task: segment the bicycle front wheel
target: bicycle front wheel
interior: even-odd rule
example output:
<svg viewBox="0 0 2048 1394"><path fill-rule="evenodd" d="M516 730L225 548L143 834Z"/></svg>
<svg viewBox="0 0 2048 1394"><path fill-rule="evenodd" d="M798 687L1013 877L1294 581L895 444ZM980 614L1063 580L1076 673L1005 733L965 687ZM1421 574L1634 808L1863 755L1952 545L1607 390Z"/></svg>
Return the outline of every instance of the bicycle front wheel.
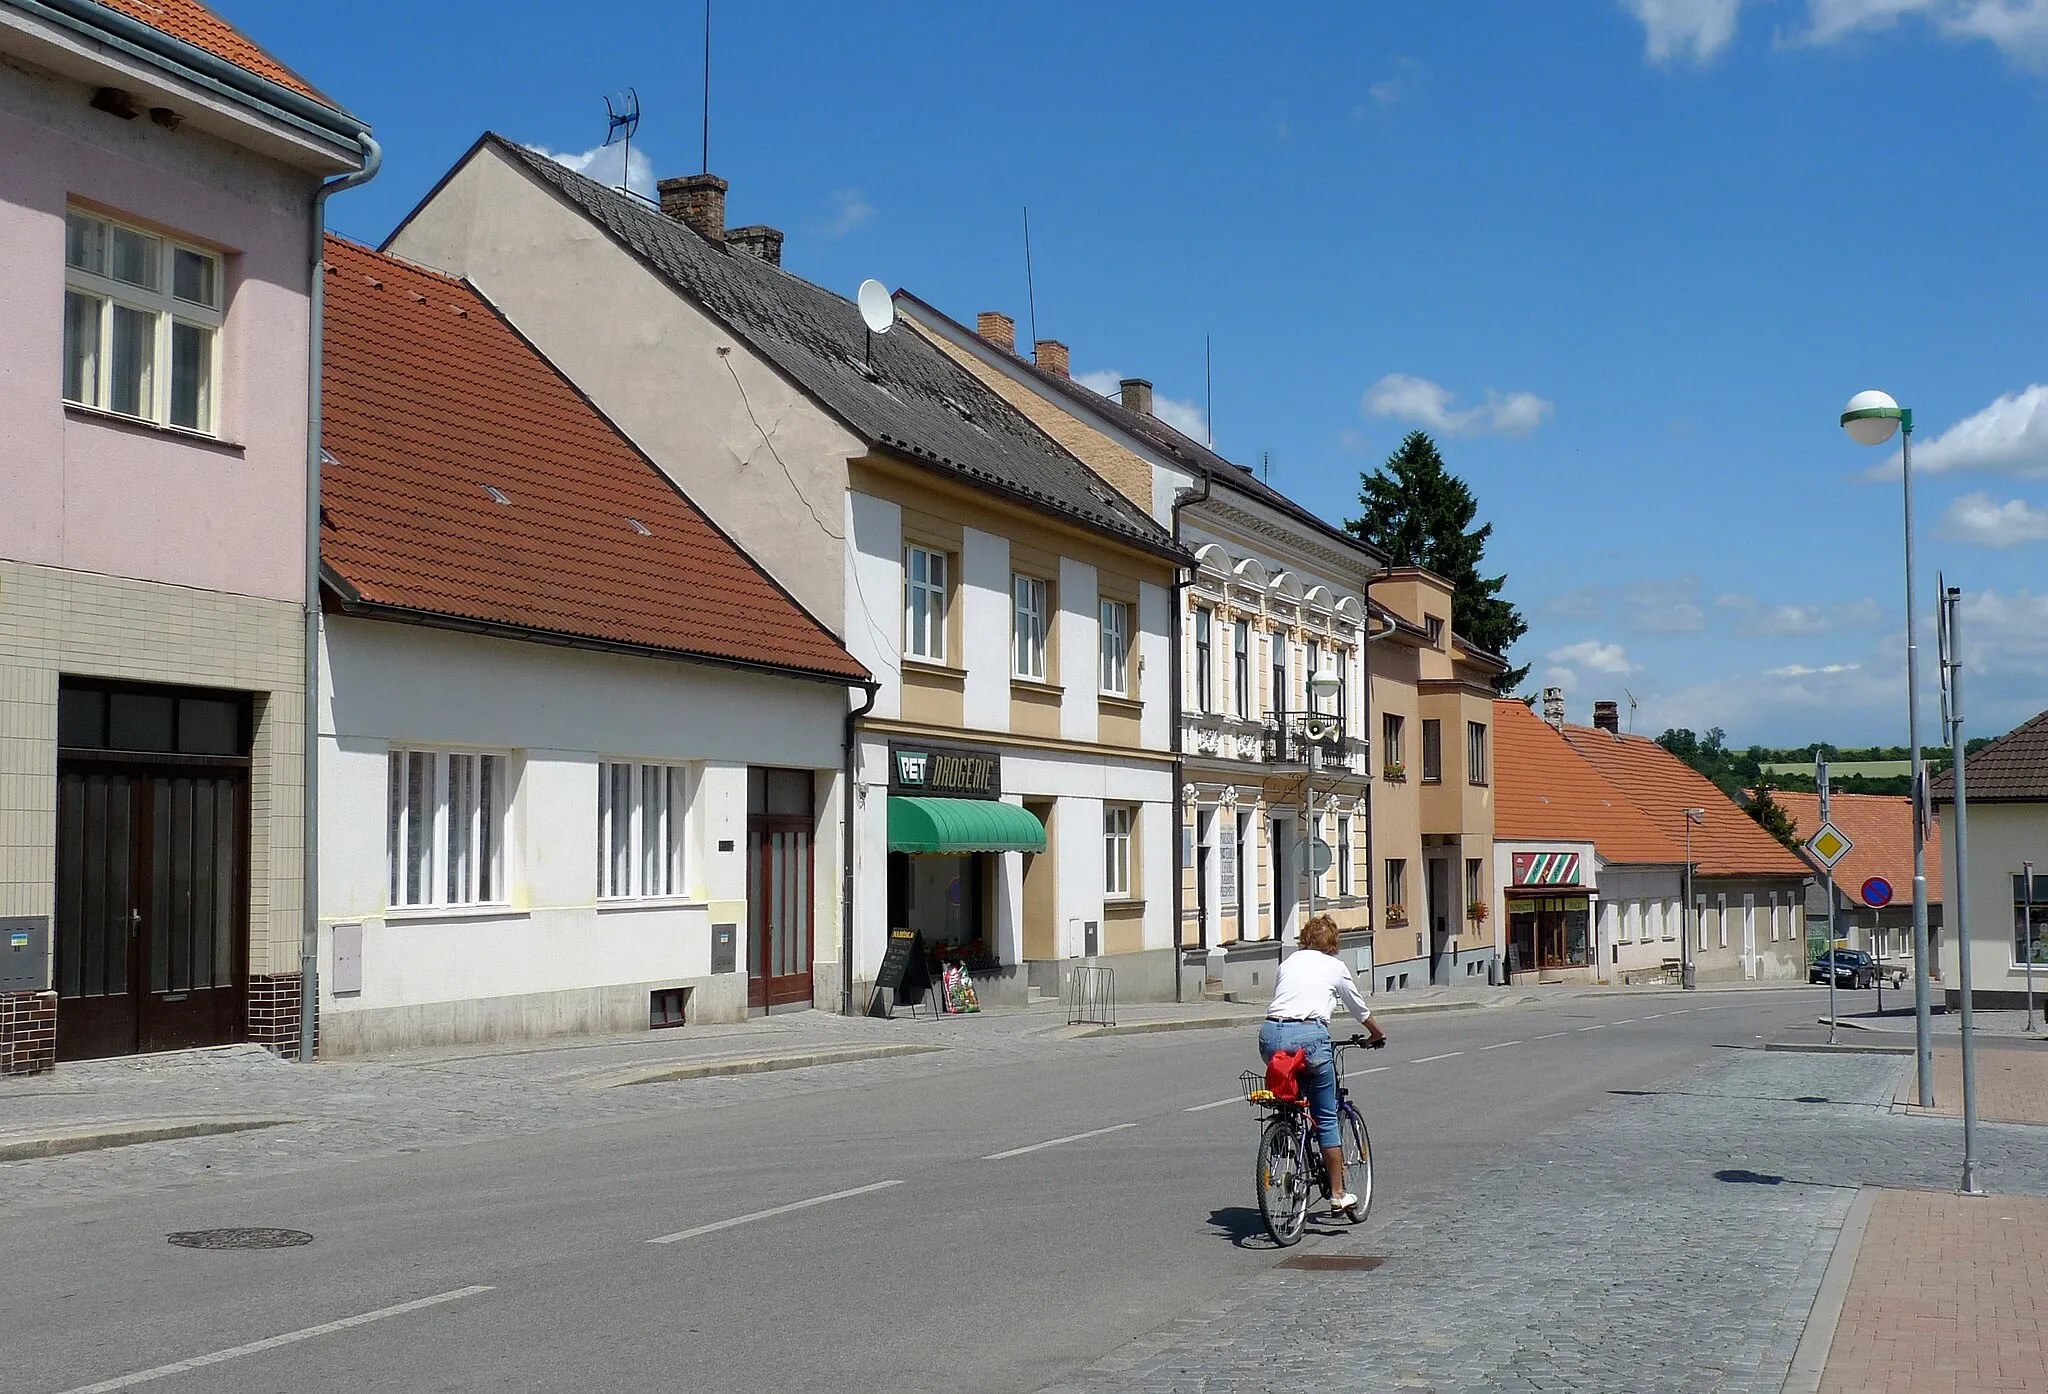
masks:
<svg viewBox="0 0 2048 1394"><path fill-rule="evenodd" d="M1260 1138L1255 1181L1262 1221L1276 1244L1285 1248L1299 1241L1304 1229L1312 1183L1304 1163L1304 1150L1299 1141L1300 1122L1282 1115L1269 1122Z"/></svg>
<svg viewBox="0 0 2048 1394"><path fill-rule="evenodd" d="M1344 1105L1341 1120L1347 1188L1358 1197L1358 1205L1348 1213L1353 1223L1360 1223L1365 1219L1373 1197L1373 1168L1369 1136L1361 1113L1347 1100Z"/></svg>

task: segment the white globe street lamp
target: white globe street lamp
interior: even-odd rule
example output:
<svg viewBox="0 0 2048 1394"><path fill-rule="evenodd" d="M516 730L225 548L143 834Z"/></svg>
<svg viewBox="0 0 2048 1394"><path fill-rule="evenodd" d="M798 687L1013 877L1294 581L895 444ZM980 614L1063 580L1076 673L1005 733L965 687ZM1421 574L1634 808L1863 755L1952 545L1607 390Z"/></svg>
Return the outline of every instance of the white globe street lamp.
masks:
<svg viewBox="0 0 2048 1394"><path fill-rule="evenodd" d="M1851 439L1863 446L1881 446L1901 432L1904 512L1907 682L1914 853L1913 891L1916 1006L1916 1056L1919 1102L1924 1109L1933 1107L1928 911L1925 848L1926 793L1919 730L1917 652L1917 626L1911 460L1912 411L1882 391L1866 390L1851 397L1839 420Z"/></svg>
<svg viewBox="0 0 2048 1394"><path fill-rule="evenodd" d="M1302 731L1309 743L1307 753L1308 773L1305 779L1303 816L1306 833L1303 843L1305 869L1308 874L1308 912L1311 919L1316 914L1316 887L1320 875L1315 866L1321 831L1313 794L1313 774L1320 764L1324 741L1341 730L1342 713L1325 713L1322 709L1323 701L1335 698L1343 686L1335 670L1322 670L1308 675L1307 682L1309 712L1304 716Z"/></svg>

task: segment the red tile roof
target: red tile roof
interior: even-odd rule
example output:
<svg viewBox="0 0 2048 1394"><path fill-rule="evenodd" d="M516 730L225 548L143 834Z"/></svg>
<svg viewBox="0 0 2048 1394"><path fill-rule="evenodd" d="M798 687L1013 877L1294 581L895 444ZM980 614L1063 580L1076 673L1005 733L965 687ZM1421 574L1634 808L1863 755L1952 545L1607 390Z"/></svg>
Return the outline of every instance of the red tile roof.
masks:
<svg viewBox="0 0 2048 1394"><path fill-rule="evenodd" d="M1554 839L1592 842L1600 858L1611 863L1683 863L1683 846L1651 823L1642 810L1520 700L1503 699L1495 701L1495 837L1504 840Z"/></svg>
<svg viewBox="0 0 2048 1394"><path fill-rule="evenodd" d="M1854 900L1866 879L1877 875L1890 883L1895 902L1910 905L1912 896L1912 801L1906 796L1832 793L1829 808L1833 823L1853 843L1852 850L1836 865L1835 876L1839 887ZM1772 797L1794 819L1802 843L1819 828L1818 794L1773 790ZM1940 829L1938 821L1931 826L1925 853L1929 903L1939 901L1942 893Z"/></svg>
<svg viewBox="0 0 2048 1394"><path fill-rule="evenodd" d="M1715 785L1647 737L1619 734L1583 726L1566 726L1565 737L1571 745L1649 816L1656 828L1682 843L1686 831L1685 808L1704 809L1704 823L1692 827L1691 850L1700 874L1708 876L1810 876L1808 864L1771 837Z"/></svg>
<svg viewBox="0 0 2048 1394"><path fill-rule="evenodd" d="M329 106L333 102L247 37L197 0L98 0L102 5L220 57L246 70Z"/></svg>
<svg viewBox="0 0 2048 1394"><path fill-rule="evenodd" d="M321 559L365 603L674 653L849 679L867 677L862 665L710 522L468 284L331 236L327 242L323 443L333 459L323 469Z"/></svg>

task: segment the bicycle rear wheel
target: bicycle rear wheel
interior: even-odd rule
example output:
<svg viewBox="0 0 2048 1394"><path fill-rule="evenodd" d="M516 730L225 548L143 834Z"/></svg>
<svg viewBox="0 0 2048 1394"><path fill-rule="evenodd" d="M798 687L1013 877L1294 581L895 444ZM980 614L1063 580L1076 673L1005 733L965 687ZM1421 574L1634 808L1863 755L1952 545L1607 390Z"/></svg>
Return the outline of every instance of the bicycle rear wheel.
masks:
<svg viewBox="0 0 2048 1394"><path fill-rule="evenodd" d="M1260 1137L1255 1182L1262 1221L1276 1244L1285 1248L1299 1241L1303 1232L1312 1184L1303 1160L1305 1152L1300 1143L1301 1121L1285 1115L1270 1120Z"/></svg>
<svg viewBox="0 0 2048 1394"><path fill-rule="evenodd" d="M1362 1115L1347 1099L1343 1104L1340 1121L1342 1130L1347 1188L1358 1197L1358 1205L1348 1213L1353 1223L1360 1223L1365 1219L1373 1197L1373 1168L1369 1137Z"/></svg>

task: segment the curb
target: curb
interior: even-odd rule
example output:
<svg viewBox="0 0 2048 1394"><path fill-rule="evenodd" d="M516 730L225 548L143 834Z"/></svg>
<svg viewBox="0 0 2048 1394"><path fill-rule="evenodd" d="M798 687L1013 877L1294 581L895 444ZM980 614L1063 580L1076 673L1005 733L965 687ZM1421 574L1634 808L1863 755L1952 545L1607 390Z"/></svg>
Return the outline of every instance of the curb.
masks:
<svg viewBox="0 0 2048 1394"><path fill-rule="evenodd" d="M1815 1300L1783 1386L1783 1394L1817 1394L1844 1306L1879 1188L1861 1186L1846 1215L1816 1295Z"/></svg>
<svg viewBox="0 0 2048 1394"><path fill-rule="evenodd" d="M150 1142L259 1130L299 1121L285 1118L188 1118L138 1121L71 1128L37 1136L0 1137L0 1161L39 1159L85 1151L108 1149Z"/></svg>
<svg viewBox="0 0 2048 1394"><path fill-rule="evenodd" d="M1067 1040L1161 1032L1229 1028L1258 1024L1265 1019L1263 1013L1136 1021L1107 1026L1097 1025L1071 1025L1051 1032L1056 1038ZM1485 1004L1474 1000L1391 1005L1371 1008L1374 1017L1484 1008Z"/></svg>
<svg viewBox="0 0 2048 1394"><path fill-rule="evenodd" d="M1854 1019L1835 1018L1832 1023L1828 1017L1816 1018L1818 1025L1828 1025L1832 1024L1840 1027L1860 1031L1884 1031L1890 1029L1871 1025L1862 1021Z"/></svg>
<svg viewBox="0 0 2048 1394"><path fill-rule="evenodd" d="M1762 1047L1765 1051L1828 1054L1870 1054L1912 1056L1915 1048L1911 1044L1899 1045L1868 1043L1829 1043L1768 1042Z"/></svg>
<svg viewBox="0 0 2048 1394"><path fill-rule="evenodd" d="M946 1047L920 1044L894 1044L874 1046L840 1048L771 1056L720 1059L687 1064L659 1066L612 1072L579 1081L576 1087L590 1091L633 1085L790 1070L847 1062L941 1052Z"/></svg>

